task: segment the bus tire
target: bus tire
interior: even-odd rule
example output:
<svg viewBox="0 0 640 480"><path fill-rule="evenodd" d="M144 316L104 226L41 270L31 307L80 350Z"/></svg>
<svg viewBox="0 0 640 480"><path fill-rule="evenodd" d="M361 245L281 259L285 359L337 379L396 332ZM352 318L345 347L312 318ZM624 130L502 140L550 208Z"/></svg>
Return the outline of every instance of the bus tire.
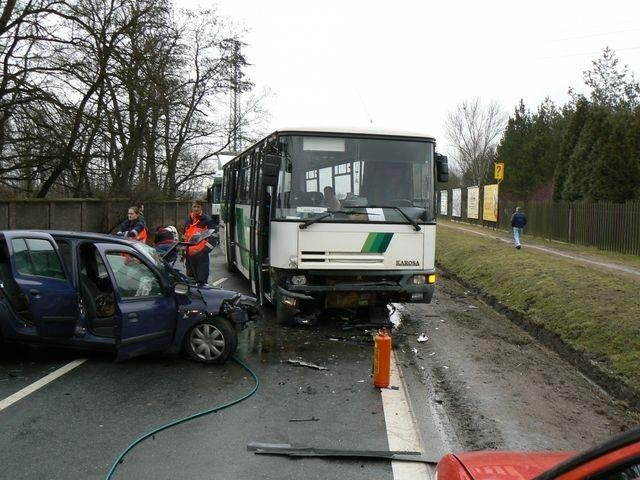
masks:
<svg viewBox="0 0 640 480"><path fill-rule="evenodd" d="M229 251L227 250L225 254L226 262L226 268L229 273L234 273L238 272L238 270L236 266L233 262L230 257Z"/></svg>
<svg viewBox="0 0 640 480"><path fill-rule="evenodd" d="M276 318L277 324L282 325L290 325L294 324L295 315L298 311L292 311L292 309L287 307L283 304L281 300L280 295L276 294L274 298L274 305L276 312Z"/></svg>
<svg viewBox="0 0 640 480"><path fill-rule="evenodd" d="M226 268L229 273L234 273L238 272L236 265L227 260L226 264Z"/></svg>

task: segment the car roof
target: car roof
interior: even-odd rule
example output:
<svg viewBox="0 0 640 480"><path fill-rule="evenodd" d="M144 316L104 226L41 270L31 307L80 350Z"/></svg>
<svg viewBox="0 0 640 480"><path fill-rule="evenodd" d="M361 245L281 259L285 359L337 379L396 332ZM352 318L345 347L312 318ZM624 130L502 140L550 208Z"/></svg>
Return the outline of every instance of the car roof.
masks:
<svg viewBox="0 0 640 480"><path fill-rule="evenodd" d="M138 242L113 235L91 232L66 231L62 230L47 230L31 229L29 230L6 230L0 231L0 235L4 236L5 232L11 232L12 235L27 235L31 233L45 233L55 237L62 237L72 239L87 240L105 242L118 243L131 246L135 246Z"/></svg>

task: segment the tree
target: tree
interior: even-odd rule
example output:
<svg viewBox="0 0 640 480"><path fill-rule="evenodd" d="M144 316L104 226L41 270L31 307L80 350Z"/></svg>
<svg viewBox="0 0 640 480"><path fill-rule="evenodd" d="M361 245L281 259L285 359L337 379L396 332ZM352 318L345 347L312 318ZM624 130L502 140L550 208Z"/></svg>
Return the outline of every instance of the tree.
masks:
<svg viewBox="0 0 640 480"><path fill-rule="evenodd" d="M499 104L495 100L484 106L478 97L471 100L467 100L458 105L454 111L449 113L446 122L446 130L448 138L456 150L456 161L460 167L464 180L473 185L484 185L485 181L489 179L492 172L496 146L505 124L505 116Z"/></svg>
<svg viewBox="0 0 640 480"><path fill-rule="evenodd" d="M639 105L640 99L640 87L633 74L629 73L627 64L620 68L618 58L612 49L606 47L603 51L601 57L592 62L592 68L583 72L583 78L586 85L591 89L590 96L590 101L596 105L616 108L631 109ZM569 92L575 100L579 96L570 88Z"/></svg>
<svg viewBox="0 0 640 480"><path fill-rule="evenodd" d="M640 198L640 149L638 143L640 136L640 109L633 112L627 110L611 114L605 119L600 139L591 153L594 165L591 197L595 200L603 200L617 202L623 202L630 199Z"/></svg>
<svg viewBox="0 0 640 480"><path fill-rule="evenodd" d="M0 8L0 183L15 192L43 197L51 195L77 196L124 195L140 192L156 197L186 194L197 179L211 174L215 168L209 162L234 139L250 138L260 126L262 98L251 94L252 85L244 72L248 63L235 46L241 45L237 32L226 26L213 10L187 10L174 12L170 0L11 0ZM236 96L237 111L230 123L228 113L228 96L231 89L246 96Z"/></svg>

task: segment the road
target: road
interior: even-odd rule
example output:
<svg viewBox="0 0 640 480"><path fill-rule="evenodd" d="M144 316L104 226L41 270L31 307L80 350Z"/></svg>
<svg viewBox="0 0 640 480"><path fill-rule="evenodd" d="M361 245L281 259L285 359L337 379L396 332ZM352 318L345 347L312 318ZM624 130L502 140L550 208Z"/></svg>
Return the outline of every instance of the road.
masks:
<svg viewBox="0 0 640 480"><path fill-rule="evenodd" d="M419 438L425 457L435 458L453 448L583 448L634 422L633 417L564 362L487 307L466 295L456 283L443 279L432 306L412 305L401 310L402 324L394 336L399 371L388 390L373 389L370 377L372 348L368 336L357 330L344 330L339 322L307 328L277 327L269 309L262 319L241 334L238 355L260 378L258 393L240 404L169 429L144 442L127 455L112 477L119 479L274 479L315 478L384 479L421 478L396 462L282 458L255 455L246 451L248 442L284 443L350 449L398 449ZM11 348L0 352L0 402L74 360L86 358L83 363L0 411L1 479L102 479L120 451L145 432L166 423L226 403L245 394L254 386L250 375L233 361L223 366L203 366L181 358L147 357L118 364L108 355L37 349ZM213 277L227 288L246 290L246 284L236 276L227 274L217 255ZM323 371L291 364L288 359L301 360L328 368ZM433 472L415 464L427 479ZM421 332L430 338L425 342L416 342ZM410 408L409 423L400 421ZM403 396L407 384L408 401Z"/></svg>

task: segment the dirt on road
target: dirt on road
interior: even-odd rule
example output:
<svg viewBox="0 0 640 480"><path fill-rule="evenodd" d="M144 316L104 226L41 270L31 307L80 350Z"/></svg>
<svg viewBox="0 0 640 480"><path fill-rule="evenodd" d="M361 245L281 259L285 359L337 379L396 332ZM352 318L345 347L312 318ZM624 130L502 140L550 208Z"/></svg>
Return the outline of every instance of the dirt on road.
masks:
<svg viewBox="0 0 640 480"><path fill-rule="evenodd" d="M543 346L505 317L497 313L452 279L441 277L431 305L409 304L404 307L403 324L395 336L396 353L407 378L418 424L426 423L419 416L436 416L443 425L441 432L447 436L452 449L544 449L581 450L600 442L610 436L640 423L638 414L612 398L552 351Z"/></svg>

